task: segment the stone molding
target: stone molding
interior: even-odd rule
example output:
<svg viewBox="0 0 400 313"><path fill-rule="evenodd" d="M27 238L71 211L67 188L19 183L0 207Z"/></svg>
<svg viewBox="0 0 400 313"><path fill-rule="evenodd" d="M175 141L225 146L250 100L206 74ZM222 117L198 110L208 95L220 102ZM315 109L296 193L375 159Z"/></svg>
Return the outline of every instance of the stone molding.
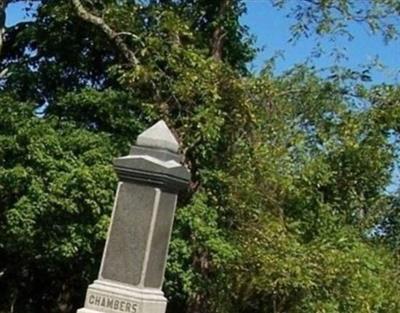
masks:
<svg viewBox="0 0 400 313"><path fill-rule="evenodd" d="M133 313L142 313L147 312L152 313L165 312L167 300L161 290L153 288L138 288L125 284L102 279L96 281L88 287L84 308L78 310L77 313L114 313L118 312Z"/></svg>
<svg viewBox="0 0 400 313"><path fill-rule="evenodd" d="M121 181L142 183L160 187L169 190L178 191L187 187L190 176L186 168L174 160L163 161L151 156L145 155L131 155L115 159L114 160L114 168L118 176Z"/></svg>

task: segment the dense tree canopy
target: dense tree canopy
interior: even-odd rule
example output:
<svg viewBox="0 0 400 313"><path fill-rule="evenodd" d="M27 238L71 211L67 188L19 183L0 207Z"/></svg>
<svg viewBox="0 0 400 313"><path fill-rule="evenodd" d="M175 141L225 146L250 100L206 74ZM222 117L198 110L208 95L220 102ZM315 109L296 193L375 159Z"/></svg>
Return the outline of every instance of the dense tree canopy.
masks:
<svg viewBox="0 0 400 313"><path fill-rule="evenodd" d="M109 219L116 181L111 164L112 157L126 154L138 133L162 117L181 139L184 162L192 173L190 189L181 195L176 215L164 288L169 301L169 312L319 312L323 313L344 312L400 312L400 272L399 268L400 212L397 194L386 192L397 160L397 142L400 129L400 88L383 84L370 89L360 85L350 91L338 82L320 78L311 69L299 66L277 77L267 68L258 76L246 71L246 64L255 54L251 38L238 19L245 10L245 3L239 0L69 1L26 1L34 20L7 27L0 21L0 252L0 312L72 312L82 305L86 286L96 277ZM317 33L332 32L343 26L346 18L356 20L367 11L383 26L399 13L395 1L367 1L366 11L360 11L354 1L306 1L295 8L300 26L294 26L294 35L307 17ZM11 1L0 1L0 11L4 9ZM291 5L285 1L275 1L276 6Z"/></svg>

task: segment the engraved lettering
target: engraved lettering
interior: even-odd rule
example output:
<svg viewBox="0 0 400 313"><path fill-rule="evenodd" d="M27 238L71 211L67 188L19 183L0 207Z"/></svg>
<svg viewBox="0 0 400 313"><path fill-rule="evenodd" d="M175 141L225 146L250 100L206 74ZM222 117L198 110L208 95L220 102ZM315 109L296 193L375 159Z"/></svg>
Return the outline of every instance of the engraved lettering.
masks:
<svg viewBox="0 0 400 313"><path fill-rule="evenodd" d="M119 309L120 311L124 311L125 307L125 301L121 301L120 304Z"/></svg>
<svg viewBox="0 0 400 313"><path fill-rule="evenodd" d="M93 304L94 302L95 297L92 295L90 295L89 300L89 304Z"/></svg>
<svg viewBox="0 0 400 313"><path fill-rule="evenodd" d="M91 305L99 306L122 312L135 313L137 312L138 304L136 303L120 299L118 300L108 296L98 295L94 295L90 294L88 298L88 303Z"/></svg>
<svg viewBox="0 0 400 313"><path fill-rule="evenodd" d="M119 306L119 301L117 300L115 300L114 305L114 310L118 310Z"/></svg>
<svg viewBox="0 0 400 313"><path fill-rule="evenodd" d="M111 298L107 298L107 308L113 308L113 301L115 301Z"/></svg>

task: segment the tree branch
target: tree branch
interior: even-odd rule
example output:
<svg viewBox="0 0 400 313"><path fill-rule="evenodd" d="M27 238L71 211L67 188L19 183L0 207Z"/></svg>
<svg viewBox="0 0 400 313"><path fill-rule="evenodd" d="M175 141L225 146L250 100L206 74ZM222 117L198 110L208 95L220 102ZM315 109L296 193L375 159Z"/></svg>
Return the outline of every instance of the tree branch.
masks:
<svg viewBox="0 0 400 313"><path fill-rule="evenodd" d="M3 68L5 69L0 70L0 80L6 78L6 77L8 73L8 69L7 68Z"/></svg>
<svg viewBox="0 0 400 313"><path fill-rule="evenodd" d="M4 44L4 38L6 30L5 22L6 20L6 13L5 11L7 6L9 2L9 0L0 0L0 56L2 55L2 52ZM0 80L6 77L8 70L7 68L3 68L5 69L0 69ZM0 62L1 62L1 58L0 57Z"/></svg>
<svg viewBox="0 0 400 313"><path fill-rule="evenodd" d="M114 35L117 36L129 36L136 40L140 40L140 37L130 32L129 32L123 31L125 32L119 32Z"/></svg>
<svg viewBox="0 0 400 313"><path fill-rule="evenodd" d="M135 65L139 63L138 59L136 58L135 54L127 45L123 40L120 35L123 34L127 34L126 32L122 33L117 32L112 29L103 19L93 14L86 10L86 9L82 4L80 0L72 0L72 3L75 8L76 12L79 17L85 21L94 25L98 26L109 39L114 42L116 46L120 51L124 57L131 65ZM130 33L132 37L138 38L138 36Z"/></svg>
<svg viewBox="0 0 400 313"><path fill-rule="evenodd" d="M5 25L6 15L5 11L6 7L7 6L9 1L7 0L0 0L0 56L2 51L3 46L5 30Z"/></svg>
<svg viewBox="0 0 400 313"><path fill-rule="evenodd" d="M226 18L225 15L229 4L229 0L221 0L217 19L220 19L219 24L214 30L212 36L211 49L211 53L212 57L216 60L222 60L223 41L226 34L221 21L225 18Z"/></svg>

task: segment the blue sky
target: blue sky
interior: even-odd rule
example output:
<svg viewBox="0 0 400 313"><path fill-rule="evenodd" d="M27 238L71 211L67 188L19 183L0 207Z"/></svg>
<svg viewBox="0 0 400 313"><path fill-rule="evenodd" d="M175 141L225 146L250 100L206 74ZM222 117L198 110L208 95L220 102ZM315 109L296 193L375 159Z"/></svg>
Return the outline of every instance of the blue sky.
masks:
<svg viewBox="0 0 400 313"><path fill-rule="evenodd" d="M242 17L241 22L249 27L251 33L257 38L256 44L260 51L255 59L249 66L255 72L259 71L267 59L271 57L279 51L283 51L283 57L278 59L276 66L276 72L280 73L291 68L295 64L303 63L310 55L312 50L316 45L316 37L304 38L300 39L296 44L289 43L290 36L290 32L289 28L293 21L286 16L287 12L278 10L272 7L270 0L245 0L247 7L247 14ZM341 49L346 49L348 59L344 60L339 64L355 69L359 69L361 65L369 63L378 55L386 68L380 71L376 70L372 73L373 83L398 83L400 80L399 69L400 71L400 40L392 42L388 45L385 45L382 38L370 35L366 29L358 25L353 25L350 30L354 35L354 40L350 41L343 38L338 38L334 44L327 39L322 41L323 47L332 52L334 48ZM22 2L8 6L6 25L12 25L21 20L29 18L23 9L25 5ZM317 68L324 68L334 64L334 59L327 54L319 58L311 59Z"/></svg>
<svg viewBox="0 0 400 313"><path fill-rule="evenodd" d="M310 55L312 50L316 45L316 37L302 38L294 45L288 42L290 35L290 26L293 21L286 16L288 12L278 10L272 7L270 0L246 0L247 14L242 17L242 23L246 25L250 28L250 32L255 35L257 39L256 43L258 48L263 49L252 64L252 68L256 71L260 69L266 60L275 54L276 51L280 50L284 51L284 58L279 59L276 69L278 73L289 69L295 64L304 62ZM371 35L365 27L358 25L351 25L350 30L355 37L352 41L342 38L338 38L334 44L327 39L322 41L323 47L331 51L335 48L340 49L346 49L348 59L340 64L346 66L356 69L361 65L369 64L378 54L381 62L387 67L381 71L374 71L372 76L374 83L398 83L400 78L399 74L400 66L400 40L394 41L386 45L381 37ZM313 60L317 68L323 68L333 64L334 62L333 58L326 55Z"/></svg>

